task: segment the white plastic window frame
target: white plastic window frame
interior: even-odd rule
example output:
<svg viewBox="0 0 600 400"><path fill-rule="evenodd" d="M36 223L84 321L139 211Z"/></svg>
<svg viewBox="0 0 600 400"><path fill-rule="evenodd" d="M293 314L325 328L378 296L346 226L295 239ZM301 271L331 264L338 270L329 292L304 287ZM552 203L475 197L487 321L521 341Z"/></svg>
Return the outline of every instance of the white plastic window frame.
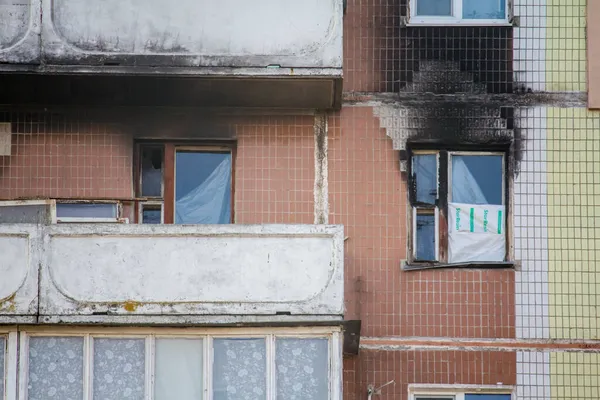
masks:
<svg viewBox="0 0 600 400"><path fill-rule="evenodd" d="M145 339L145 400L154 400L155 344L156 339L203 339L203 345L203 400L213 400L212 381L214 350L213 339L241 339L264 338L266 345L266 400L276 400L276 370L275 366L276 356L276 339L281 338L310 339L327 339L329 351L328 358L329 400L342 400L342 351L341 328L310 327L308 328L259 328L237 329L218 328L208 329L144 329L132 328L85 330L75 328L57 329L52 330L32 328L13 334L11 343L8 347L13 350L9 364L12 369L6 382L13 382L4 400L27 400L29 361L29 337L84 337L84 400L93 400L93 342L95 338L134 339ZM17 347L19 351L17 363ZM19 369L17 376L17 365Z"/></svg>
<svg viewBox="0 0 600 400"><path fill-rule="evenodd" d="M419 400L423 398L430 398L444 400L465 400L466 394L491 395L510 395L511 400L516 399L514 386L506 385L458 385L414 384L409 384L408 389L409 400Z"/></svg>
<svg viewBox="0 0 600 400"><path fill-rule="evenodd" d="M4 371L4 375L0 377L0 379L4 379L4 394L0 392L0 400L12 400L17 398L17 386L18 374L17 370L18 364L18 333L16 329L0 329L0 337L5 339Z"/></svg>
<svg viewBox="0 0 600 400"><path fill-rule="evenodd" d="M122 214L122 206L120 202L116 201L56 201L55 205L55 209L53 215L55 219L55 223L127 223L129 222L127 218L119 218ZM85 217L58 217L56 208L61 204L110 204L116 206L116 218L107 218Z"/></svg>
<svg viewBox="0 0 600 400"><path fill-rule="evenodd" d="M452 0L452 16L421 16L417 15L417 2L420 0L410 0L409 7L409 11L410 18L408 24L410 26L453 26L457 25L468 26L511 26L512 14L512 0L506 0L506 17L503 19L463 19L462 16L463 0Z"/></svg>

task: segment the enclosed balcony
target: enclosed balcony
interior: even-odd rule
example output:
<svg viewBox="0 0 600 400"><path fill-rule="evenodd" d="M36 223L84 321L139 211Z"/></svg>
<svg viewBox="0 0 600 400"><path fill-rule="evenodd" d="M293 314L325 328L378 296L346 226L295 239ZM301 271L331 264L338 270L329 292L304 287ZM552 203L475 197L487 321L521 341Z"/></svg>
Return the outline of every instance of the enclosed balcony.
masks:
<svg viewBox="0 0 600 400"><path fill-rule="evenodd" d="M343 231L340 226L308 225L192 225L69 224L16 224L0 224L0 248L4 251L0 263L0 323L108 323L203 324L337 322L343 318Z"/></svg>
<svg viewBox="0 0 600 400"><path fill-rule="evenodd" d="M180 93L179 102L189 106L236 107L328 108L339 106L341 93L343 0L267 1L251 2L241 0L201 1L181 0L174 3L166 0L16 0L8 3L0 3L0 20L9 22L0 27L0 72L18 73L18 77L2 76L0 81L3 90L17 96L24 83L36 87L28 73L45 75L44 84L59 89L56 101L60 102L73 97L66 86L73 86L71 76L109 75L112 79L106 79L96 86L120 88L126 82L126 96L144 98L134 90L157 85L167 91ZM77 86L92 86L91 82L77 80ZM141 78L126 81L117 77L133 76ZM97 97L103 93L88 92L89 98ZM156 81L149 77L164 79Z"/></svg>

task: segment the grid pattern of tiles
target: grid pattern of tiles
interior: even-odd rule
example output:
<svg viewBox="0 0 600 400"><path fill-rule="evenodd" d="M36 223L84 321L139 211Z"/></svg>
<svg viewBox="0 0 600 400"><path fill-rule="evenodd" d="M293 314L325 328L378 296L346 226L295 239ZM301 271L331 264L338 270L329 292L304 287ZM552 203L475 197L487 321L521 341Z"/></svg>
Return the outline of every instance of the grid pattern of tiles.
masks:
<svg viewBox="0 0 600 400"><path fill-rule="evenodd" d="M346 359L344 363L344 388L345 398L358 400L366 398L366 387L371 384L377 387L394 380L395 384L382 388L381 399L391 399L408 400L408 384L426 384L449 385L459 384L468 385L516 385L516 352L458 351L435 351L431 350L415 351L386 351L364 350L360 358Z"/></svg>
<svg viewBox="0 0 600 400"><path fill-rule="evenodd" d="M329 169L330 223L345 225L347 239L345 248L346 294L346 318L363 320L363 336L429 336L511 338L515 336L514 313L514 272L509 270L479 270L461 269L401 272L400 260L406 259L408 229L406 212L407 208L406 175L400 171L399 158L384 130L370 107L346 107L338 114L330 118L329 145Z"/></svg>
<svg viewBox="0 0 600 400"><path fill-rule="evenodd" d="M535 352L517 352L516 356L517 364L517 398L520 400L549 400L551 397L550 357L550 353L546 352L537 351Z"/></svg>
<svg viewBox="0 0 600 400"><path fill-rule="evenodd" d="M513 63L515 86L515 90L520 92L539 91L546 91L546 28L547 24L546 19L546 4L547 0L515 0L513 5L514 9L514 15L519 17L519 26L514 28L513 53Z"/></svg>
<svg viewBox="0 0 600 400"><path fill-rule="evenodd" d="M513 92L512 49L512 30L508 27L415 27L401 26L401 20L408 15L408 0L377 0L366 2L358 0L348 0L347 14L344 20L344 90L362 92L411 92L456 93L460 92L475 93L509 93Z"/></svg>
<svg viewBox="0 0 600 400"><path fill-rule="evenodd" d="M596 353L581 353L558 352L550 354L551 386L551 399L564 400L587 399L596 399L600 398L600 354Z"/></svg>
<svg viewBox="0 0 600 400"><path fill-rule="evenodd" d="M131 136L123 132L119 124L95 120L84 114L69 118L62 115L43 112L22 112L5 110L0 112L0 120L11 122L12 131L11 156L0 157L0 198L7 199L29 197L110 198L128 198L132 196L132 162L133 140Z"/></svg>
<svg viewBox="0 0 600 400"><path fill-rule="evenodd" d="M235 218L237 223L314 223L314 118L309 116L249 117L235 117L208 122L195 119L187 121L180 119L169 126L168 120L156 119L155 115L141 115L154 122L152 131L132 124L126 118L108 114L98 119L84 111L66 113L14 111L7 109L0 112L0 121L11 121L11 156L0 156L0 199L35 198L130 199L133 195L133 163L134 143L137 135L147 138L161 132L160 138L186 138L188 143L201 143L207 131L238 138L235 170ZM188 131L188 124L196 126L194 135L182 135Z"/></svg>
<svg viewBox="0 0 600 400"><path fill-rule="evenodd" d="M549 338L548 261L547 180L546 121L546 109L542 107L517 109L516 114L517 125L524 140L522 144L519 173L514 180L514 247L515 259L521 262L521 268L515 272L516 298L516 338L538 339Z"/></svg>
<svg viewBox="0 0 600 400"><path fill-rule="evenodd" d="M586 4L586 0L573 0L569 1L559 0L546 0L546 66L546 90L551 92L566 91L586 91L586 38L585 34L586 22Z"/></svg>
<svg viewBox="0 0 600 400"><path fill-rule="evenodd" d="M236 123L236 134L238 138L235 178L235 222L247 224L254 223L297 223L312 224L314 220L315 142L314 137L314 118L310 116L285 116L280 117L257 117Z"/></svg>
<svg viewBox="0 0 600 400"><path fill-rule="evenodd" d="M600 112L589 112L583 108L547 108L548 208L549 262L550 322L550 337L558 339L600 339L600 325L596 310L600 292L600 270L598 269L600 229L596 222L600 207L600 137Z"/></svg>

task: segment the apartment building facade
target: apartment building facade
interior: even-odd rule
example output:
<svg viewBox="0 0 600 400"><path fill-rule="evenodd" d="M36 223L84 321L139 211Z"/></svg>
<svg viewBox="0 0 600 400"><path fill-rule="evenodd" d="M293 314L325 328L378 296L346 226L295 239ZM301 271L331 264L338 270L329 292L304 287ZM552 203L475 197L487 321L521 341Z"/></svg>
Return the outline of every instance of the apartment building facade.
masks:
<svg viewBox="0 0 600 400"><path fill-rule="evenodd" d="M145 1L14 0L0 6L0 129L0 399L51 399L215 399L331 399L479 400L600 398L596 253L599 231L595 228L600 142L600 24L600 4L591 0L390 0L220 1Z"/></svg>

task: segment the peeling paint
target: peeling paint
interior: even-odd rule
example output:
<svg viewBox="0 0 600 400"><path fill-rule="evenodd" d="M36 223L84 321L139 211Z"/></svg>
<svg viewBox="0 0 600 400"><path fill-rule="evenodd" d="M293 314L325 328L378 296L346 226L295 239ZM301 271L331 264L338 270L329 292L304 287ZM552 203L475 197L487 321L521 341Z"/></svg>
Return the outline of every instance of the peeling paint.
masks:
<svg viewBox="0 0 600 400"><path fill-rule="evenodd" d="M13 313L16 311L16 304L15 300L16 296L16 292L15 294L13 294L9 297L2 299L0 299L0 312L4 312Z"/></svg>

